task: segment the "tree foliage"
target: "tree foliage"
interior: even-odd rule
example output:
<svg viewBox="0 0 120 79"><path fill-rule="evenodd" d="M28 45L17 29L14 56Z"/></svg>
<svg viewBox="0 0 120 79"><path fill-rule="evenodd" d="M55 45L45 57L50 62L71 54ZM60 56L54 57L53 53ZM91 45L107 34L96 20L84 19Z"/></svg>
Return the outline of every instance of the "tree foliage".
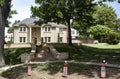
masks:
<svg viewBox="0 0 120 79"><path fill-rule="evenodd" d="M13 33L14 27L13 26L18 23L21 21L19 20L15 20L15 21L12 25L11 27L9 27L7 32L9 33Z"/></svg>
<svg viewBox="0 0 120 79"><path fill-rule="evenodd" d="M67 23L68 29L68 41L69 45L72 45L71 38L70 20L72 19L77 21L81 20L80 21L88 23L86 22L91 22L89 21L88 21L91 17L92 19L91 15L93 12L92 13L93 9L94 3L91 2L95 0L35 0L35 3L39 5L40 6L36 6L32 7L34 6L31 7L32 15L35 17L43 18L45 23L53 21L52 22L62 23L60 22L65 23Z"/></svg>
<svg viewBox="0 0 120 79"><path fill-rule="evenodd" d="M115 10L111 7L107 5L103 4L105 5L99 6L97 6L96 9L97 9L94 15L93 16L95 20L96 24L103 25L104 25L111 28L115 28L115 21L117 17L115 13Z"/></svg>
<svg viewBox="0 0 120 79"><path fill-rule="evenodd" d="M113 31L108 27L100 25L95 25L97 26L90 27L90 29L88 29L88 33L92 35L94 39L101 41L99 42L104 42L106 40L106 36L111 32Z"/></svg>
<svg viewBox="0 0 120 79"><path fill-rule="evenodd" d="M118 18L115 22L115 31L120 32L120 18Z"/></svg>
<svg viewBox="0 0 120 79"><path fill-rule="evenodd" d="M106 38L106 42L109 44L118 44L120 41L120 35L116 32L112 32L108 34Z"/></svg>

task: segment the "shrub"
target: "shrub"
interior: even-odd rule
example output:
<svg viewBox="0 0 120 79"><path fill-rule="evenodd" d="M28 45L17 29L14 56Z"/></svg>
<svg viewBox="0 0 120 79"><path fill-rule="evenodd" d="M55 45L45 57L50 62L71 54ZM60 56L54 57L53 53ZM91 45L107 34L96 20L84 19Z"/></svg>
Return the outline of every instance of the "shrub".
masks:
<svg viewBox="0 0 120 79"><path fill-rule="evenodd" d="M119 38L120 40L118 33L113 32L109 34L108 33L106 40L107 43L110 44L118 44L119 42Z"/></svg>
<svg viewBox="0 0 120 79"><path fill-rule="evenodd" d="M24 53L30 53L31 48L6 48L4 52L5 57L5 61L8 66L10 63L13 64L17 64L21 63L21 60L20 55Z"/></svg>
<svg viewBox="0 0 120 79"><path fill-rule="evenodd" d="M92 27L91 27L86 31L91 35L92 35L94 39L99 41L100 42L105 42L105 38L109 33L113 31L113 30L106 26L101 25L97 25Z"/></svg>

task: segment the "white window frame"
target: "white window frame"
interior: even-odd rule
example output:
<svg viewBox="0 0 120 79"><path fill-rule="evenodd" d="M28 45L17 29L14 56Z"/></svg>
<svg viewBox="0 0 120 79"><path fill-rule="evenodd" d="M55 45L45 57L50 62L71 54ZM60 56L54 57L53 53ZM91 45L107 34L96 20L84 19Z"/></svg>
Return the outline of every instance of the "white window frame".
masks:
<svg viewBox="0 0 120 79"><path fill-rule="evenodd" d="M22 43L26 43L26 37L19 37L19 42Z"/></svg>
<svg viewBox="0 0 120 79"><path fill-rule="evenodd" d="M20 27L20 32L26 32L26 27Z"/></svg>
<svg viewBox="0 0 120 79"><path fill-rule="evenodd" d="M51 37L43 37L43 42L50 43L51 41Z"/></svg>
<svg viewBox="0 0 120 79"><path fill-rule="evenodd" d="M46 32L50 32L51 30L51 28L49 27L44 27L44 31Z"/></svg>

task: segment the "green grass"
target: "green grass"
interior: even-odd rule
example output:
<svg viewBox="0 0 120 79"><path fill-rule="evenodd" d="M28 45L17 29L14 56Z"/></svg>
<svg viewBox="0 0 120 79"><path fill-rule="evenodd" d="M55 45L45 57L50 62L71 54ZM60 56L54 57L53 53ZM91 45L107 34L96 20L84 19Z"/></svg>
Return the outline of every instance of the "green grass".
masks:
<svg viewBox="0 0 120 79"><path fill-rule="evenodd" d="M21 60L20 55L24 53L30 53L31 49L32 48L10 48L8 49L7 47L4 51L5 59L6 65L9 65L10 63L10 57L11 59L11 64L17 64L21 63Z"/></svg>
<svg viewBox="0 0 120 79"><path fill-rule="evenodd" d="M89 61L92 62L90 61L94 62L98 62L98 63L102 61L104 58L108 63L113 64L120 64L120 46L118 45L107 45L97 44L99 45L95 44L84 44L80 46L69 46L66 44L58 43L60 44L51 44L54 45L56 49L60 52L69 52L69 56L68 60L82 61L89 62ZM12 48L8 49L4 49L6 50L4 51L6 64L9 65L10 63L10 58L12 58L11 62L12 64L16 64L21 63L20 60L21 62L20 57L20 55L24 53L30 53L31 48Z"/></svg>
<svg viewBox="0 0 120 79"><path fill-rule="evenodd" d="M100 66L90 65L77 64L73 63L69 63L67 64L68 68L68 74L71 75L77 73L79 75L84 75L90 78L94 77L94 73L93 72L97 73L98 76L100 76ZM32 71L36 70L38 73L39 75L41 72L48 73L48 75L54 75L58 73L59 72L61 72L62 74L63 70L63 64L65 63L59 62L55 63L49 63L37 64L33 64L31 65L32 69ZM21 77L18 79L21 79L25 76L27 75L27 65L22 65L24 66L20 66L18 67L12 68L12 72L11 70L6 71L1 74L0 75L6 77L10 79L17 79L19 75ZM107 77L112 77L114 75L119 73L119 69L115 68L111 68L107 67Z"/></svg>
<svg viewBox="0 0 120 79"><path fill-rule="evenodd" d="M108 49L107 47L103 49L97 47L100 47L98 46L94 46L94 47L86 45L76 46L69 46L65 44L61 45L63 44L58 44L60 45L54 45L56 49L60 52L69 52L69 56L68 60L82 61L89 62L98 62L98 63L102 61L102 60L106 60L109 64L120 64L119 60L120 62L120 49L114 49L116 48L110 49L111 48Z"/></svg>
<svg viewBox="0 0 120 79"><path fill-rule="evenodd" d="M102 44L82 44L84 45L97 48L106 49L120 49L120 45L114 45Z"/></svg>

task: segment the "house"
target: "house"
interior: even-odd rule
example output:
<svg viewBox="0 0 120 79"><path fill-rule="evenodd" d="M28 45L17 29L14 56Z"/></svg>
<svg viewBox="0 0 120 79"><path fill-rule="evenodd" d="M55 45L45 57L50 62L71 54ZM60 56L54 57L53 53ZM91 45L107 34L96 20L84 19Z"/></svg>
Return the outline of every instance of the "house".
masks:
<svg viewBox="0 0 120 79"><path fill-rule="evenodd" d="M46 23L48 24L37 25L33 22L40 20L37 18L28 18L26 19L25 19L22 21L14 25L14 31L13 35L14 39L14 43L31 43L38 44L42 42L51 43L57 43L59 39L59 42L66 43L67 43L67 26L63 25L64 24L59 24L51 22Z"/></svg>
<svg viewBox="0 0 120 79"><path fill-rule="evenodd" d="M71 35L72 39L77 39L75 38L79 37L79 33L76 29L72 28L71 29Z"/></svg>
<svg viewBox="0 0 120 79"><path fill-rule="evenodd" d="M50 22L47 24L43 24L40 26L35 24L34 22L40 20L37 18L28 18L26 19L25 19L22 21L18 23L14 26L14 31L13 35L14 39L14 43L33 43L38 44L42 42L51 43L56 43L58 40L58 35L59 33L59 38L60 42L66 43L67 41L67 30L66 32L67 27L66 26L61 24L51 23Z"/></svg>
<svg viewBox="0 0 120 79"><path fill-rule="evenodd" d="M13 33L9 33L7 32L8 28L5 28L5 38L4 36L5 40L5 44L6 43L9 41L13 41Z"/></svg>

